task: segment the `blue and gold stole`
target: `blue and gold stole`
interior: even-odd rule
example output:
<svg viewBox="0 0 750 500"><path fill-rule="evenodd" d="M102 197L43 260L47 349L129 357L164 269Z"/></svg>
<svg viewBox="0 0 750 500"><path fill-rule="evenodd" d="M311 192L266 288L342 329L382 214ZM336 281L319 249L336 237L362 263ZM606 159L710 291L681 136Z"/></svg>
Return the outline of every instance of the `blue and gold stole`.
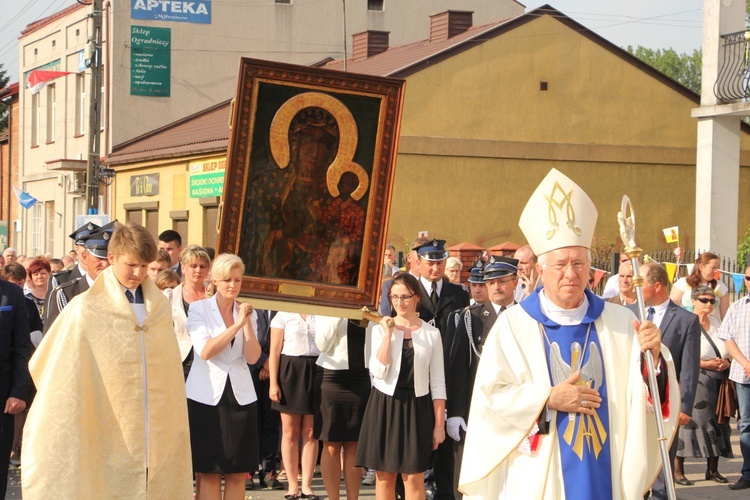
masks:
<svg viewBox="0 0 750 500"><path fill-rule="evenodd" d="M544 316L539 305L539 294L542 290L538 290L521 303L521 307L543 326L543 334L550 380L553 386L567 379L573 371L580 368L581 374L578 383L587 385L597 390L603 400L593 416L576 413L557 412L556 422L566 499L599 499L612 497L611 460L609 442L609 423L606 380L601 349L594 322L601 314L604 308L604 301L587 290L585 291L589 304L585 316L580 325L563 326Z"/></svg>

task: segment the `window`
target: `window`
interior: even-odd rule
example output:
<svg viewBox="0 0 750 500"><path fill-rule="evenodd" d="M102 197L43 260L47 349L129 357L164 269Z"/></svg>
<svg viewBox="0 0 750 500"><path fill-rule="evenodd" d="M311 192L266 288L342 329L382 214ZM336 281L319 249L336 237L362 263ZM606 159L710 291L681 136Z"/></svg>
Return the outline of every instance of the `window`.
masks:
<svg viewBox="0 0 750 500"><path fill-rule="evenodd" d="M55 230L55 201L49 201L45 203L46 215L46 234L45 251L49 253L54 253Z"/></svg>
<svg viewBox="0 0 750 500"><path fill-rule="evenodd" d="M85 78L84 74L76 75L76 97L75 120L75 135L78 136L83 135L86 129L85 124L85 103L86 99L85 84Z"/></svg>
<svg viewBox="0 0 750 500"><path fill-rule="evenodd" d="M384 9L384 0L368 0L368 11L383 11Z"/></svg>
<svg viewBox="0 0 750 500"><path fill-rule="evenodd" d="M202 246L215 248L217 239L217 231L219 210L218 205L213 206L204 206L203 235L203 239Z"/></svg>
<svg viewBox="0 0 750 500"><path fill-rule="evenodd" d="M50 143L55 141L56 102L56 88L54 84L49 84L47 87L47 137L46 141Z"/></svg>
<svg viewBox="0 0 750 500"><path fill-rule="evenodd" d="M159 232L158 229L158 210L146 210L145 213L146 218L146 222L145 227L150 232L154 239L154 241L157 241Z"/></svg>
<svg viewBox="0 0 750 500"><path fill-rule="evenodd" d="M136 210L130 210L126 211L126 219L128 223L132 223L142 225L142 210L138 209Z"/></svg>
<svg viewBox="0 0 750 500"><path fill-rule="evenodd" d="M278 4L291 4L292 2L292 0L276 0L274 1Z"/></svg>
<svg viewBox="0 0 750 500"><path fill-rule="evenodd" d="M31 146L34 147L38 146L39 142L40 112L40 104L39 93L31 95Z"/></svg>
<svg viewBox="0 0 750 500"><path fill-rule="evenodd" d="M41 255L43 252L42 243L43 215L42 210L44 203L37 203L32 207L31 220L31 248L30 255L33 256Z"/></svg>

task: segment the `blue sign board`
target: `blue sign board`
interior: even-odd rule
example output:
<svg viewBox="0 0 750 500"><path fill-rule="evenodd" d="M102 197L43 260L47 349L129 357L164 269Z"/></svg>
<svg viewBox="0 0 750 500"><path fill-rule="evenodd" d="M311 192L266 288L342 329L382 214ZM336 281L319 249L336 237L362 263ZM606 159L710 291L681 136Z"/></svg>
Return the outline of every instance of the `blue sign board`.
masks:
<svg viewBox="0 0 750 500"><path fill-rule="evenodd" d="M138 19L198 23L207 24L211 23L211 0L131 0L131 19Z"/></svg>

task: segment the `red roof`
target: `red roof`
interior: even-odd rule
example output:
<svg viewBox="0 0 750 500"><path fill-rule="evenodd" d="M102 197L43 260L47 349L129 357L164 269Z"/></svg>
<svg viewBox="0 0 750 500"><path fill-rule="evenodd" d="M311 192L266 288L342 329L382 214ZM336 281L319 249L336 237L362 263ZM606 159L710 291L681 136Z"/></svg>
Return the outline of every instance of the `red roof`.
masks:
<svg viewBox="0 0 750 500"><path fill-rule="evenodd" d="M0 99L3 99L9 96L17 96L19 92L19 84L20 83L16 82L9 85L0 91Z"/></svg>
<svg viewBox="0 0 750 500"><path fill-rule="evenodd" d="M164 158L175 157L206 153L206 154L227 152L230 130L228 126L230 99L211 107L118 145L114 147L112 152L104 162L108 165L117 165Z"/></svg>
<svg viewBox="0 0 750 500"><path fill-rule="evenodd" d="M488 248L489 251L515 251L522 246L510 241L506 241L492 247Z"/></svg>
<svg viewBox="0 0 750 500"><path fill-rule="evenodd" d="M461 251L465 250L472 251L480 251L484 250L483 248L474 244L468 242L464 242L447 248L448 251Z"/></svg>
<svg viewBox="0 0 750 500"><path fill-rule="evenodd" d="M28 24L19 37L19 39L71 13L79 9L86 7L90 7L91 3L84 4L76 2L70 6L51 15Z"/></svg>

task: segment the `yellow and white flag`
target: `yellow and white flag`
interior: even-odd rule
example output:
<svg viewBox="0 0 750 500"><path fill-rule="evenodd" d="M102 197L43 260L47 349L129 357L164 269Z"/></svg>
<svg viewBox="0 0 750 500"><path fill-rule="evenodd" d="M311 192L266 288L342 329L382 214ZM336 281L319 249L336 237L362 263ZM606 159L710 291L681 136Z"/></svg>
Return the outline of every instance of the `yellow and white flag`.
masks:
<svg viewBox="0 0 750 500"><path fill-rule="evenodd" d="M679 242L679 229L678 226L662 229L667 243L672 243Z"/></svg>

